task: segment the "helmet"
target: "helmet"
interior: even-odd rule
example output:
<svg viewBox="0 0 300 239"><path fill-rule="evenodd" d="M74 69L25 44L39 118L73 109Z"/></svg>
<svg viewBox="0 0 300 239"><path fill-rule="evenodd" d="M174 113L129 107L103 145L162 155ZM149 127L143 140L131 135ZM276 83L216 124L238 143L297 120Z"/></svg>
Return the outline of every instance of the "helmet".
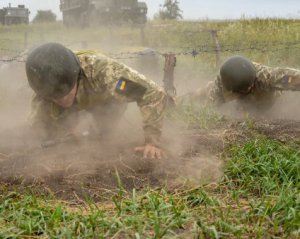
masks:
<svg viewBox="0 0 300 239"><path fill-rule="evenodd" d="M27 59L26 64L26 71L27 77L29 84L36 94L46 99L58 99L66 95L71 91L79 77L81 69L80 64L78 59L73 52L60 44L56 43L47 43L36 48L30 53Z"/></svg>
<svg viewBox="0 0 300 239"><path fill-rule="evenodd" d="M230 58L221 66L220 73L220 74L222 81L225 90L230 91L237 93L249 92L248 91L249 87L253 84L256 78L256 70L252 62L246 58L241 56L234 56Z"/></svg>

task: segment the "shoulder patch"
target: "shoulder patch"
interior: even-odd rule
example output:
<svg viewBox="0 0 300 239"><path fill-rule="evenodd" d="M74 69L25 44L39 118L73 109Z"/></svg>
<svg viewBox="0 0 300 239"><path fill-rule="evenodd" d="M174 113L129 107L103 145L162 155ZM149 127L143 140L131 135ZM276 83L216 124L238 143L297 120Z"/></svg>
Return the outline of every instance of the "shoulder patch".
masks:
<svg viewBox="0 0 300 239"><path fill-rule="evenodd" d="M117 83L116 88L117 89L115 89L118 94L123 95L133 100L137 100L141 99L147 90L147 88L135 82L129 80L123 77L121 77Z"/></svg>
<svg viewBox="0 0 300 239"><path fill-rule="evenodd" d="M117 85L116 89L120 91L123 91L124 90L126 85L126 81L125 80L121 78L118 82Z"/></svg>

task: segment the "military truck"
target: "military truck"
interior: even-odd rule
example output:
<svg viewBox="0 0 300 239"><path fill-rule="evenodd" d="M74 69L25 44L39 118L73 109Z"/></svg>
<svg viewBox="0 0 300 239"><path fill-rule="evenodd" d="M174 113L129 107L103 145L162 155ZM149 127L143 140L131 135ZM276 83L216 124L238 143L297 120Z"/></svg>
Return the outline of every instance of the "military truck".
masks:
<svg viewBox="0 0 300 239"><path fill-rule="evenodd" d="M138 24L145 24L147 20L147 13L148 9L145 2L140 2L137 0L60 0L60 8L63 14L63 23L68 26L83 26L83 27L96 25L129 23Z"/></svg>
<svg viewBox="0 0 300 239"><path fill-rule="evenodd" d="M12 7L10 3L9 6L2 9L0 9L0 23L4 25L21 24L28 24L29 22L29 16L30 12L28 8L25 8L25 5L18 5L18 7Z"/></svg>

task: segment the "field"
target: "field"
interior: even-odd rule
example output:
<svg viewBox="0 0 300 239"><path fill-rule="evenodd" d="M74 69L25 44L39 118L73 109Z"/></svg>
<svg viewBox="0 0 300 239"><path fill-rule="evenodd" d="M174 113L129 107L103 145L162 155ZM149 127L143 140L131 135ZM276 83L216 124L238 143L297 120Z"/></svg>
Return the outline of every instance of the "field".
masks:
<svg viewBox="0 0 300 239"><path fill-rule="evenodd" d="M284 92L273 107L264 114L255 117L235 109L234 102L218 109L203 106L197 102L186 102L168 112L165 123L163 143L169 158L162 160L143 159L131 151L142 139L142 132L135 126L141 123L134 105L130 107L112 139L84 138L74 141L67 140L45 148L33 138L27 138L25 123L30 107L31 92L27 84L24 69L24 62L29 49L44 42L54 41L63 43L72 49L87 48L97 49L106 54L135 68L162 85L164 59L163 55L172 52L176 54L175 83L179 97L192 91L215 78L220 64L231 55L240 54L267 65L300 68L300 21L276 19L242 19L238 21L164 22L150 22L143 30L124 26L92 29L66 29L61 24L0 27L0 107L2 118L0 129L0 238L300 238L300 147L299 92ZM89 115L84 114L77 130L85 129L89 123Z"/></svg>

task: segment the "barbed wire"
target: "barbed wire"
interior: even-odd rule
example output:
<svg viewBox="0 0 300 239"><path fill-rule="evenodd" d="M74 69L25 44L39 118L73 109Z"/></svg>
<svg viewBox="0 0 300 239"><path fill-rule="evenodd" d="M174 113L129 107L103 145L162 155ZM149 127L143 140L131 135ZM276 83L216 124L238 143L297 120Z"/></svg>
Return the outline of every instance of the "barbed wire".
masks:
<svg viewBox="0 0 300 239"><path fill-rule="evenodd" d="M265 53L266 52L276 52L284 50L295 49L300 49L300 43L295 43L293 44L289 44L281 47L273 48L260 47L246 46L245 47L241 46L234 46L226 48L221 47L217 49L216 47L209 49L202 49L204 48L198 49L192 49L189 51L181 52L177 52L173 53L178 56L183 55L192 55L194 58L202 53L218 53L216 52L223 53L227 53L232 52L230 53L238 52L253 51Z"/></svg>
<svg viewBox="0 0 300 239"><path fill-rule="evenodd" d="M20 52L17 54L11 57L9 57L5 59L0 59L0 62L5 63L20 62L26 62L26 58L28 54L28 51L24 51Z"/></svg>
<svg viewBox="0 0 300 239"><path fill-rule="evenodd" d="M189 56L196 57L202 54L209 53L213 54L220 53L226 53L231 52L231 53L247 51L256 51L264 53L267 52L276 52L285 50L300 49L300 40L298 41L293 41L281 42L271 41L269 45L268 42L259 42L241 45L237 44L221 44L218 46L214 45L204 44L192 47L193 46L181 47L182 51L173 51L163 52L155 49L147 48L141 51L125 51L114 53L106 53L107 56L113 59L118 60L127 60L140 58L144 57L159 56L163 57L167 54L171 52L177 56ZM17 53L12 56L0 60L0 62L8 63L11 62L25 62L28 51L15 49L10 49L0 48L0 51L6 52ZM74 42L70 44L75 44Z"/></svg>
<svg viewBox="0 0 300 239"><path fill-rule="evenodd" d="M263 44L256 46L250 44L250 46L227 45L213 46L202 45L197 47L192 48L191 46L189 50L181 51L173 51L171 52L177 56L185 56L190 55L194 57L198 56L202 53L212 53L214 54L218 52L220 53L233 52L231 53L237 52L248 51L271 52L276 52L284 50L293 49L300 49L300 41L293 42L283 42L277 45L275 49L275 43L270 44L272 45ZM111 58L116 59L132 59L145 56L158 55L163 56L169 53L165 52L162 52L154 50L148 51L150 52L145 51L129 52L130 51L108 54Z"/></svg>
<svg viewBox="0 0 300 239"><path fill-rule="evenodd" d="M241 46L253 48L270 47L275 47L283 45L295 45L300 44L300 40L295 40L297 41L286 41L282 42L276 41L268 41L252 42L248 42L242 41L236 42L229 44L220 43L220 47L225 48L231 47L232 49L232 46ZM177 48L186 49L203 49L208 48L215 49L216 47L216 45L214 44L210 44L206 43L206 44L195 45L191 46L181 46Z"/></svg>

